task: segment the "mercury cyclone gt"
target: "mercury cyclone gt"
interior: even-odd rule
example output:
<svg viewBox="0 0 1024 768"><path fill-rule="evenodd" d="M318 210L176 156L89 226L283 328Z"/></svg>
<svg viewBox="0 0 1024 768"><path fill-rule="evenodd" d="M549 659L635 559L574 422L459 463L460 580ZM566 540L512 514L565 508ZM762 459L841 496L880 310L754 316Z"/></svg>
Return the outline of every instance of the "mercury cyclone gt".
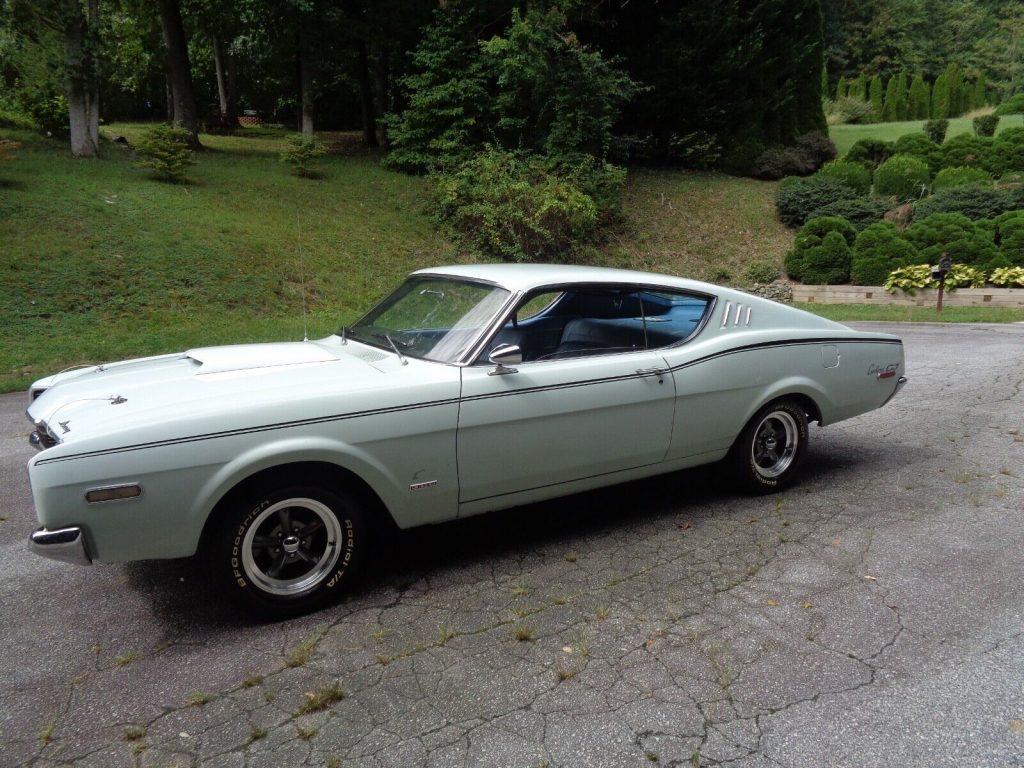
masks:
<svg viewBox="0 0 1024 768"><path fill-rule="evenodd" d="M31 442L38 450L27 466L40 528L30 536L30 548L42 556L83 564L201 555L211 578L244 606L275 617L316 609L343 591L374 552L370 531L383 520L407 529L725 459L743 487L753 492L777 491L797 479L808 444L808 421L828 425L882 407L905 383L903 346L896 336L856 331L797 309L723 287L659 274L557 265L477 265L417 271L359 321L322 340L215 347L74 369L39 380L30 389Z"/></svg>

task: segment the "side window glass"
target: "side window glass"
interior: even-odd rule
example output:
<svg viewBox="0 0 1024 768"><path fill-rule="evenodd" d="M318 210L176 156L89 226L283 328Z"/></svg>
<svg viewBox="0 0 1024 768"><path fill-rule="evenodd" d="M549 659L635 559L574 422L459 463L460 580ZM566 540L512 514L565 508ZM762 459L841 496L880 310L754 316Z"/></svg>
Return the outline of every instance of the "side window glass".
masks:
<svg viewBox="0 0 1024 768"><path fill-rule="evenodd" d="M638 294L643 306L647 337L647 348L653 349L673 345L688 338L697 330L710 302L710 298L679 293L644 291Z"/></svg>

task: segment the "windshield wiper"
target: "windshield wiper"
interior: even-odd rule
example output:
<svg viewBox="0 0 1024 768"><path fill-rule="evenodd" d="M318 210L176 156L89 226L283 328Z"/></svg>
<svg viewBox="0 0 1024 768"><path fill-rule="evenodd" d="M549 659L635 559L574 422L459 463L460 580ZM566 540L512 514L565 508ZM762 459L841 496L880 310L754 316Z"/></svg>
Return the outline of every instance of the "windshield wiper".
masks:
<svg viewBox="0 0 1024 768"><path fill-rule="evenodd" d="M407 365L407 360L389 334L380 334L390 345L399 359L402 365Z"/></svg>

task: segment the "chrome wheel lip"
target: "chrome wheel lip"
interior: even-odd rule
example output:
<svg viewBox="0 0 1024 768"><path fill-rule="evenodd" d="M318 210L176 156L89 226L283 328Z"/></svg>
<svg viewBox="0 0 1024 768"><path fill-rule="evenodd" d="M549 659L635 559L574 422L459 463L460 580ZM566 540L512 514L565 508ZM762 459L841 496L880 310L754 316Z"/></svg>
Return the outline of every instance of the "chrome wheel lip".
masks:
<svg viewBox="0 0 1024 768"><path fill-rule="evenodd" d="M242 542L242 565L246 576L260 591L279 596L292 596L306 592L314 588L327 578L337 563L340 555L343 535L340 522L328 506L314 499L295 497L274 503L261 512L248 528ZM255 538L260 527L270 518L277 515L282 509L303 509L313 512L323 524L326 535L325 545L316 562L302 575L289 579L281 579L268 575L256 562L254 550Z"/></svg>
<svg viewBox="0 0 1024 768"><path fill-rule="evenodd" d="M751 464L759 476L766 479L775 479L782 475L792 464L795 459L800 439L799 427L795 418L785 410L774 410L767 414L762 420L755 431L751 447ZM765 451L765 446L770 446L769 450Z"/></svg>

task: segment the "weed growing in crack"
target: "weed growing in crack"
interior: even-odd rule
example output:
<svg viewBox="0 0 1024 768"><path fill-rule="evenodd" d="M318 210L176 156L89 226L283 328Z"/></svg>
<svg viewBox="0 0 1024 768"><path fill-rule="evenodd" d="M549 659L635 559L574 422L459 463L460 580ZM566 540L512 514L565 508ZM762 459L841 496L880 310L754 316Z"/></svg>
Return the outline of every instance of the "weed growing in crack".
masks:
<svg viewBox="0 0 1024 768"><path fill-rule="evenodd" d="M202 692L195 692L189 696L186 702L188 706L197 707L201 707L210 702L213 697L209 694Z"/></svg>
<svg viewBox="0 0 1024 768"><path fill-rule="evenodd" d="M296 727L296 733L299 739L304 741L308 741L314 737L317 733L317 729L306 727L300 725Z"/></svg>
<svg viewBox="0 0 1024 768"><path fill-rule="evenodd" d="M515 628L513 635L518 642L535 642L535 634L534 629L526 625L520 625Z"/></svg>
<svg viewBox="0 0 1024 768"><path fill-rule="evenodd" d="M126 728L123 734L123 738L125 741L132 742L137 741L145 737L147 732L145 726L131 725Z"/></svg>
<svg viewBox="0 0 1024 768"><path fill-rule="evenodd" d="M556 669L556 676L559 682L564 682L573 678L578 674L577 670L567 667L559 665Z"/></svg>
<svg viewBox="0 0 1024 768"><path fill-rule="evenodd" d="M261 684L264 680L263 676L258 674L246 678L242 683L242 688L250 688L255 687Z"/></svg>
<svg viewBox="0 0 1024 768"><path fill-rule="evenodd" d="M603 621L609 617L610 613L610 607L601 605L597 608L595 613L596 617L599 621Z"/></svg>
<svg viewBox="0 0 1024 768"><path fill-rule="evenodd" d="M378 664L382 666L387 666L392 660L390 656L386 654L378 654L375 658Z"/></svg>
<svg viewBox="0 0 1024 768"><path fill-rule="evenodd" d="M564 557L565 560L570 563L575 563L578 559L577 553L567 553Z"/></svg>
<svg viewBox="0 0 1024 768"><path fill-rule="evenodd" d="M513 586L512 592L513 596L520 597L524 596L529 594L529 589L525 586L521 584L517 584Z"/></svg>
<svg viewBox="0 0 1024 768"><path fill-rule="evenodd" d="M301 643L292 650L286 658L285 663L288 668L295 668L303 666L309 661L317 644L316 638L309 638Z"/></svg>
<svg viewBox="0 0 1024 768"><path fill-rule="evenodd" d="M269 734L266 728L258 726L253 728L248 739L248 743L250 744L263 739Z"/></svg>
<svg viewBox="0 0 1024 768"><path fill-rule="evenodd" d="M298 710L296 715L303 715L321 711L342 700L346 696L344 691L336 682L318 691L306 693L306 700Z"/></svg>
<svg viewBox="0 0 1024 768"><path fill-rule="evenodd" d="M386 628L380 627L371 633L371 637L375 642L379 643L383 641L390 633Z"/></svg>
<svg viewBox="0 0 1024 768"><path fill-rule="evenodd" d="M335 756L327 758L326 764L326 768L342 768L342 763L341 759Z"/></svg>
<svg viewBox="0 0 1024 768"><path fill-rule="evenodd" d="M446 626L440 626L439 631L438 646L444 646L457 635L456 631L450 627Z"/></svg>
<svg viewBox="0 0 1024 768"><path fill-rule="evenodd" d="M646 761L654 763L659 762L660 758L659 755L651 751L647 751L645 754Z"/></svg>
<svg viewBox="0 0 1024 768"><path fill-rule="evenodd" d="M51 743L56 726L56 721L52 720L41 728L37 735L37 739L41 747Z"/></svg>
<svg viewBox="0 0 1024 768"><path fill-rule="evenodd" d="M119 654L113 658L113 662L118 666L126 666L132 663L137 658L135 651L126 651Z"/></svg>

